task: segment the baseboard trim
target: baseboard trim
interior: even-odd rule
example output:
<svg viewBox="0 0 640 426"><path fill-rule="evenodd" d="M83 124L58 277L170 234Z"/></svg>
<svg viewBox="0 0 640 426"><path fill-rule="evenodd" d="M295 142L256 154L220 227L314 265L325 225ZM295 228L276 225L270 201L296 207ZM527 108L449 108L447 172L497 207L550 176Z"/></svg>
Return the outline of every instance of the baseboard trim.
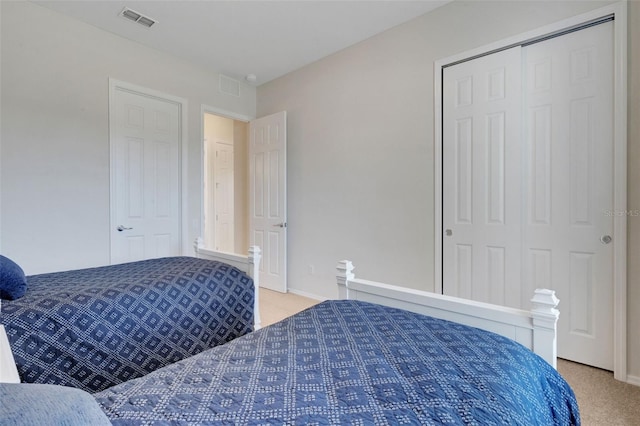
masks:
<svg viewBox="0 0 640 426"><path fill-rule="evenodd" d="M640 386L640 376L637 376L627 375L627 383L637 386Z"/></svg>
<svg viewBox="0 0 640 426"><path fill-rule="evenodd" d="M290 293L305 297L319 301L324 301L328 300L327 298L323 297L313 294L298 290L290 288L286 290Z"/></svg>

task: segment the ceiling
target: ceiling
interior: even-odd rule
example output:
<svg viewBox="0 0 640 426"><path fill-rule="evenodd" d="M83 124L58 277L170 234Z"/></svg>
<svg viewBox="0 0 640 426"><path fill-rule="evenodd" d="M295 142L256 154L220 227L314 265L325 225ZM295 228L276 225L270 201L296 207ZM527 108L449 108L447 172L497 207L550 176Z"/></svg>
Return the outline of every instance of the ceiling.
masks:
<svg viewBox="0 0 640 426"><path fill-rule="evenodd" d="M273 0L252 1L246 0L204 0L141 1L97 0L72 1L33 1L42 6L77 19L107 31L181 58L211 70L240 80L251 74L256 76L255 85L262 84L437 8L452 0L416 0L412 1L392 0L289 1ZM157 21L150 29L121 17L120 12L126 7Z"/></svg>

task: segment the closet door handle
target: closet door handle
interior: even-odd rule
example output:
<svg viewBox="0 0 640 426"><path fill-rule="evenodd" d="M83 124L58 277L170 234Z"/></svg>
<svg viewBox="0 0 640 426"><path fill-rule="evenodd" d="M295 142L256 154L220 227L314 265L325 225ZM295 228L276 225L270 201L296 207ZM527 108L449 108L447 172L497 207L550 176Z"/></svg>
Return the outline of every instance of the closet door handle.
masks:
<svg viewBox="0 0 640 426"><path fill-rule="evenodd" d="M131 230L134 228L130 227L126 227L122 225L120 225L116 228L117 230L117 231L121 232L125 230Z"/></svg>

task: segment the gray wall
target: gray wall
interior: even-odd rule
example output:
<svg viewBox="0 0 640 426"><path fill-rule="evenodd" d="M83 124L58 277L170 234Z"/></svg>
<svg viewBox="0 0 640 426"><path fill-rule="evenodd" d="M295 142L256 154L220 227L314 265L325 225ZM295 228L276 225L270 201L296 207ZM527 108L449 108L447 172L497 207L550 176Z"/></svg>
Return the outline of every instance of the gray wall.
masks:
<svg viewBox="0 0 640 426"><path fill-rule="evenodd" d="M433 173L434 61L512 36L603 6L608 2L581 1L559 2L485 2L455 1L421 17L259 87L257 94L258 117L285 109L288 114L288 144L289 284L292 291L326 297L335 297L335 265L339 259L348 258L354 261L357 276L398 283L425 290L434 290L434 228ZM635 184L640 176L640 135L638 98L640 75L640 2L629 3L629 209L640 209L640 186ZM629 217L628 341L629 373L640 377L640 262L633 261L640 255L640 218ZM311 275L309 265L314 265L315 274Z"/></svg>
<svg viewBox="0 0 640 426"><path fill-rule="evenodd" d="M201 184L201 104L245 116L255 116L255 88L243 85L240 98L218 92L218 74L202 69L178 59L27 2L9 2L1 1L1 94L2 112L0 177L1 193L0 237L2 253L17 260L29 274L105 264L109 263L109 174L108 79L113 78L187 99L188 128L187 145L188 176L186 200L187 204L188 242L200 234Z"/></svg>

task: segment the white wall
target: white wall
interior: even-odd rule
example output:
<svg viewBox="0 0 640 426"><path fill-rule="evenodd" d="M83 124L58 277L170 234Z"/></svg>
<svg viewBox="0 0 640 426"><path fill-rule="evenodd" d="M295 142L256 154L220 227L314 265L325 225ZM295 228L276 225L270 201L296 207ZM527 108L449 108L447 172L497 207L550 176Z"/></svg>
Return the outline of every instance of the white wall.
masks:
<svg viewBox="0 0 640 426"><path fill-rule="evenodd" d="M29 274L105 264L109 263L109 145L108 122L108 78L113 78L187 99L188 127L188 159L187 206L188 242L200 234L201 199L201 104L207 105L244 116L255 116L255 88L242 84L240 98L218 92L218 75L173 57L111 34L28 2L4 2L0 4L1 18L1 63L2 151L0 178L2 182L0 235L3 254L15 259Z"/></svg>
<svg viewBox="0 0 640 426"><path fill-rule="evenodd" d="M433 72L434 61L537 28L602 6L608 2L584 1L553 2L527 1L467 2L455 1L421 17L259 87L257 94L257 116L284 110L288 112L288 201L289 285L292 291L326 297L336 297L335 266L339 259L347 258L354 261L357 276L402 284L415 288L433 291L434 251L433 153L434 149ZM640 208L640 187L637 183L640 172L640 126L637 119L640 109L640 2L629 3L629 190L628 209ZM629 217L628 288L628 373L640 380L640 261L640 218ZM310 275L309 264L314 266L316 274Z"/></svg>

